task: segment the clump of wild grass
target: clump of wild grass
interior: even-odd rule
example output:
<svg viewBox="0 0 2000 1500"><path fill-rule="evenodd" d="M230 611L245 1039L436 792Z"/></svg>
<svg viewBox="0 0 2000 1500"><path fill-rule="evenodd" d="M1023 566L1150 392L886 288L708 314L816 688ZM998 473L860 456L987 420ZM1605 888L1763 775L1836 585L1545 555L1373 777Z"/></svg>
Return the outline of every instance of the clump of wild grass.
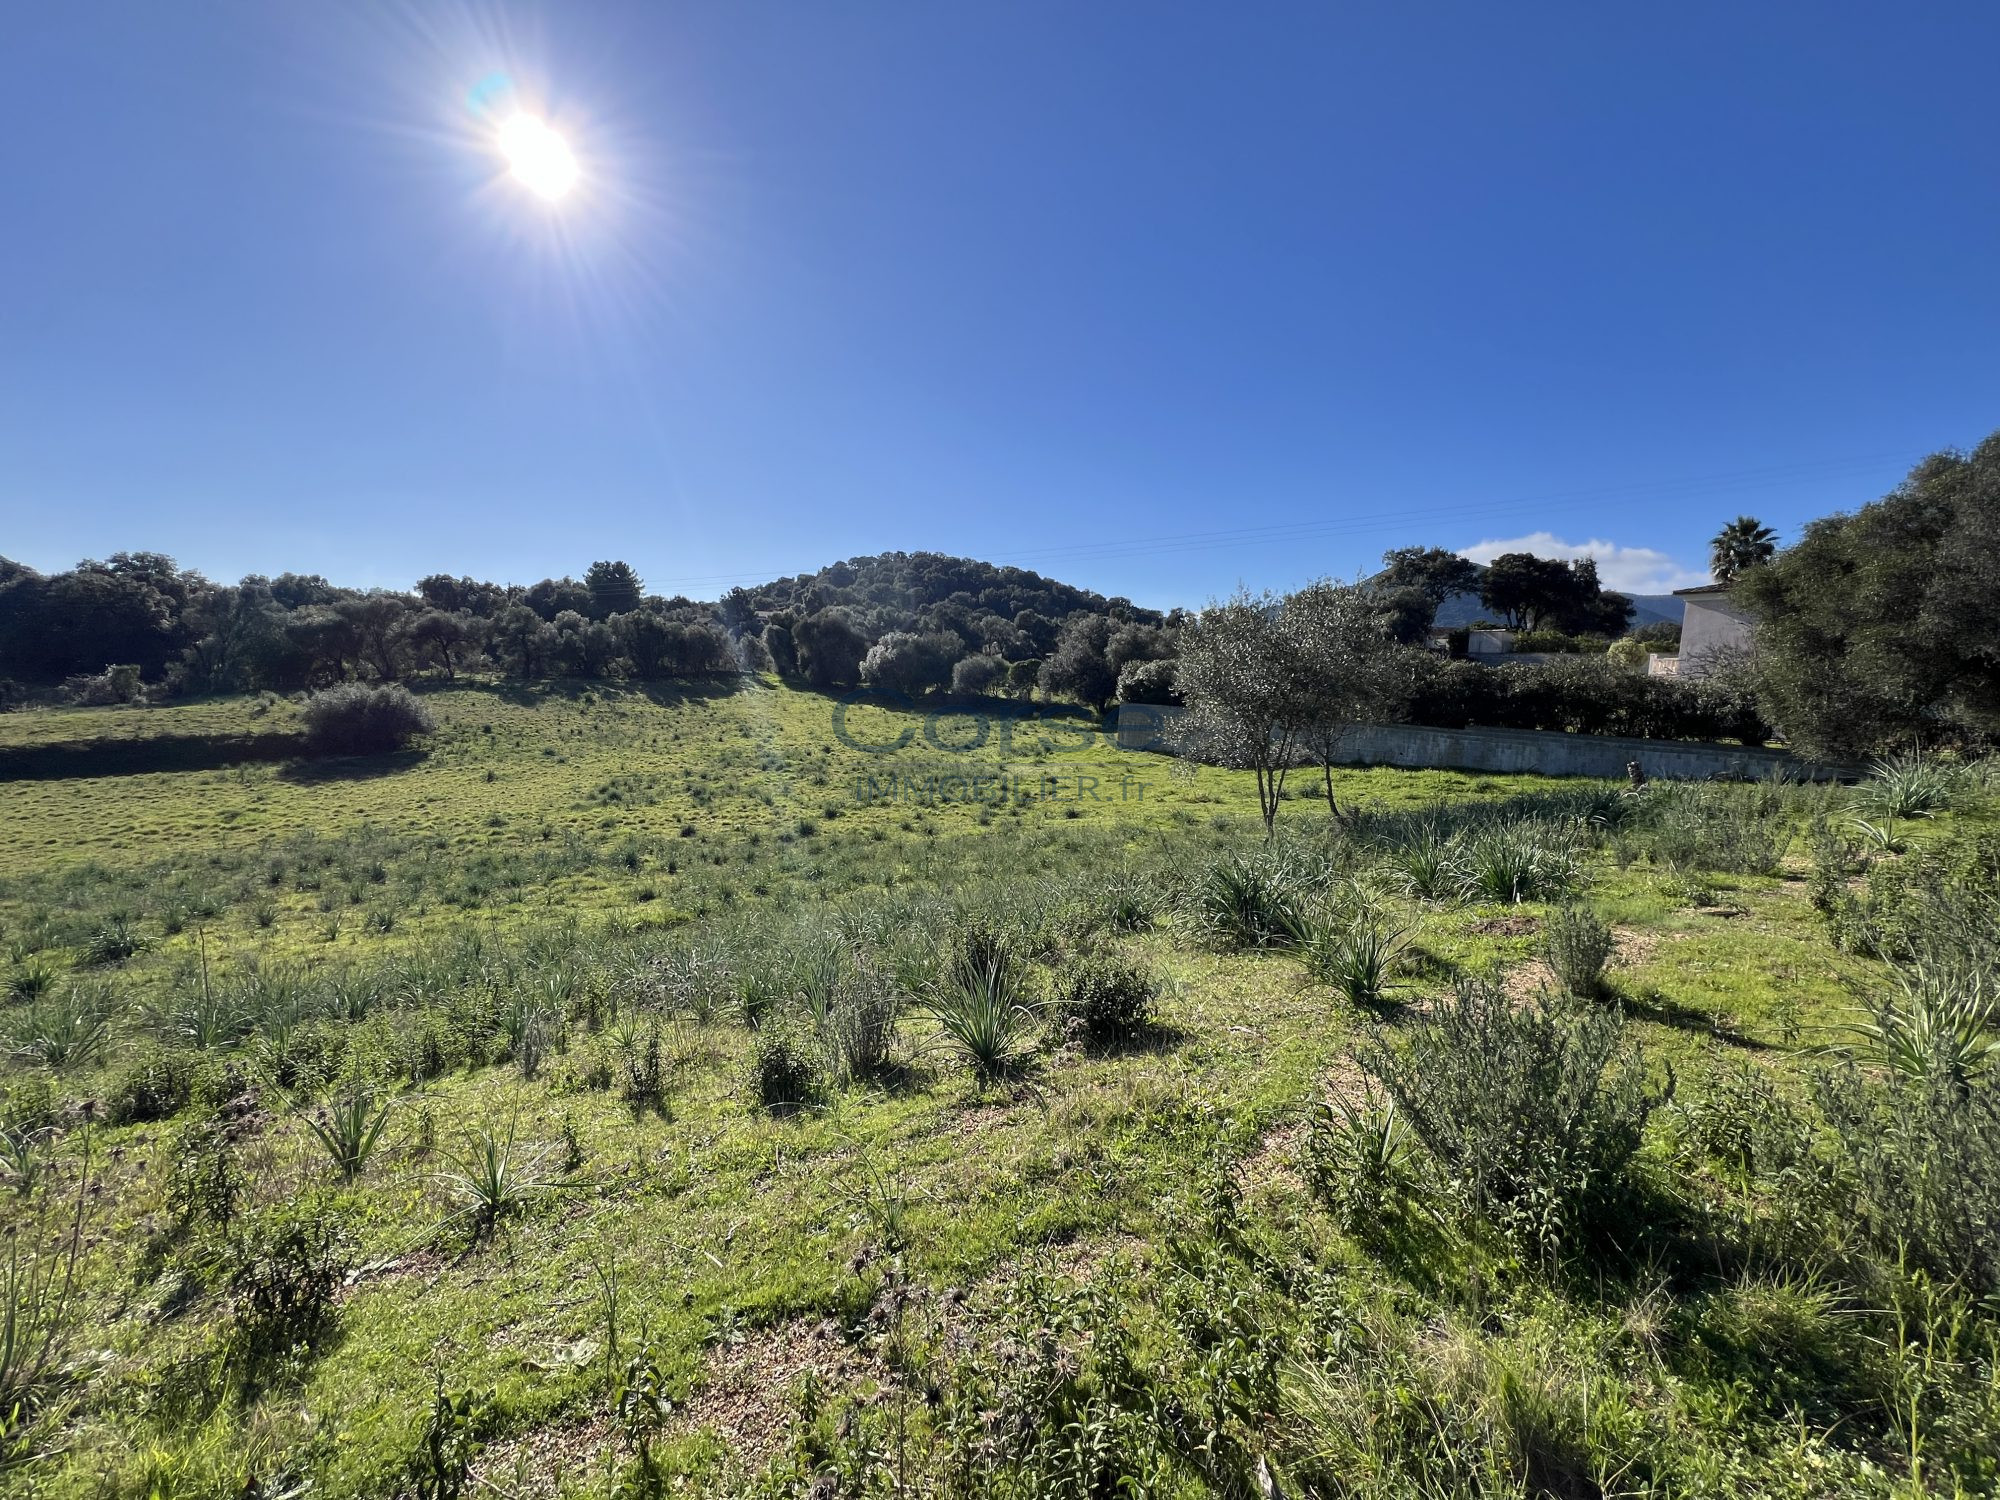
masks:
<svg viewBox="0 0 2000 1500"><path fill-rule="evenodd" d="M46 1239L27 1233L9 1234L5 1262L0 1267L0 1415L0 1432L16 1452L30 1425L67 1381L68 1351L78 1329L78 1270L83 1247L83 1218L90 1184L87 1145L84 1166L76 1185L77 1201L66 1228Z"/></svg>
<svg viewBox="0 0 2000 1500"><path fill-rule="evenodd" d="M664 1115L667 1110L668 1076L670 1070L659 1017L649 1016L643 1019L621 1022L610 1034L610 1044L621 1096L634 1111L652 1109Z"/></svg>
<svg viewBox="0 0 2000 1500"><path fill-rule="evenodd" d="M7 988L8 999L17 1002L30 1002L40 999L52 989L57 978L56 969L46 960L34 954L21 959L8 977Z"/></svg>
<svg viewBox="0 0 2000 1500"><path fill-rule="evenodd" d="M1347 1233L1368 1234L1392 1227L1426 1202L1415 1172L1416 1140L1394 1105L1370 1085L1357 1100L1338 1094L1320 1102L1313 1111L1305 1147L1304 1165L1308 1186Z"/></svg>
<svg viewBox="0 0 2000 1500"><path fill-rule="evenodd" d="M94 966L115 964L135 956L146 948L147 940L130 917L123 914L115 914L109 917L94 930L84 945L81 956L82 962Z"/></svg>
<svg viewBox="0 0 2000 1500"><path fill-rule="evenodd" d="M980 1079L990 1079L1014 1069L1032 1047L1038 1008L1027 999L1020 964L1006 944L991 932L975 927L962 936L958 953L929 987L922 1008L936 1025L941 1043L970 1065Z"/></svg>
<svg viewBox="0 0 2000 1500"><path fill-rule="evenodd" d="M1934 1073L1955 1089L1967 1088L1999 1054L2000 994L1990 969L1939 959L1920 958L1896 970L1897 991L1872 1000L1868 1018L1855 1027L1873 1061L1908 1082L1920 1082Z"/></svg>
<svg viewBox="0 0 2000 1500"><path fill-rule="evenodd" d="M1363 908L1352 912L1317 916L1311 921L1297 951L1309 975L1359 1007L1379 1007L1387 1002L1407 939L1406 930Z"/></svg>
<svg viewBox="0 0 2000 1500"><path fill-rule="evenodd" d="M1966 780L1963 771L1931 758L1908 754L1874 760L1868 777L1854 789L1853 801L1862 813L1888 820L1926 818L1951 808L1962 793Z"/></svg>
<svg viewBox="0 0 2000 1500"><path fill-rule="evenodd" d="M13 1019L8 1029L15 1054L34 1060L57 1071L88 1064L102 1055L111 1035L108 998L101 992L73 984L61 996L35 1002Z"/></svg>
<svg viewBox="0 0 2000 1500"><path fill-rule="evenodd" d="M378 1103L369 1091L358 1088L348 1092L317 1114L307 1117L308 1127L327 1153L329 1160L344 1181L353 1181L364 1170L378 1143L391 1111L391 1102L385 1099Z"/></svg>
<svg viewBox="0 0 2000 1500"><path fill-rule="evenodd" d="M514 1129L511 1124L504 1133L487 1126L472 1131L460 1152L444 1154L448 1169L440 1178L447 1191L473 1219L475 1241L487 1239L507 1219L521 1213L549 1185L541 1173L548 1151L521 1151L516 1145Z"/></svg>
<svg viewBox="0 0 2000 1500"><path fill-rule="evenodd" d="M17 1195L24 1198L32 1195L45 1174L49 1161L46 1145L50 1132L44 1129L22 1128L0 1128L0 1170Z"/></svg>
<svg viewBox="0 0 2000 1500"><path fill-rule="evenodd" d="M1466 890L1468 875L1459 843L1435 821L1427 820L1416 826L1401 839L1386 846L1384 859L1410 896L1423 900L1446 901L1459 898Z"/></svg>
<svg viewBox="0 0 2000 1500"><path fill-rule="evenodd" d="M1518 820L1491 826L1471 835L1462 845L1463 888L1473 899L1506 904L1540 900L1559 900L1569 895L1582 880L1578 831L1571 825L1530 820Z"/></svg>
<svg viewBox="0 0 2000 1500"><path fill-rule="evenodd" d="M1249 950L1291 947L1307 920L1307 894L1301 874L1290 860L1274 853L1227 857L1212 864L1198 876L1182 910L1188 924L1201 939L1217 947Z"/></svg>

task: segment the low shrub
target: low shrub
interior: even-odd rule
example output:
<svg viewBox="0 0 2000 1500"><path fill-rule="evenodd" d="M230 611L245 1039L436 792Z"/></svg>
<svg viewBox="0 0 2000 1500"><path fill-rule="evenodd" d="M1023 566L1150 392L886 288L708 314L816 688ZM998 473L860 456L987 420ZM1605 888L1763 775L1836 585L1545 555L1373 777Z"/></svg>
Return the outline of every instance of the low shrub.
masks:
<svg viewBox="0 0 2000 1500"><path fill-rule="evenodd" d="M141 1042L126 1056L105 1088L104 1101L108 1121L115 1125L165 1120L192 1104L214 1104L230 1091L229 1071L196 1051Z"/></svg>
<svg viewBox="0 0 2000 1500"><path fill-rule="evenodd" d="M1594 999L1603 989L1603 972L1613 949L1611 928L1587 908L1569 905L1551 913L1542 927L1542 952L1565 992L1582 999Z"/></svg>
<svg viewBox="0 0 2000 1500"><path fill-rule="evenodd" d="M817 1101L823 1088L817 1048L808 1034L791 1016L769 1013L757 1029L752 1050L750 1086L751 1095L762 1107L779 1110L795 1108Z"/></svg>
<svg viewBox="0 0 2000 1500"><path fill-rule="evenodd" d="M1714 871L1765 876L1775 873L1791 843L1791 832L1770 801L1770 789L1750 784L1707 782L1654 785L1640 801L1639 810L1629 823L1629 830L1656 863L1685 871Z"/></svg>
<svg viewBox="0 0 2000 1500"><path fill-rule="evenodd" d="M1624 1195L1626 1172L1649 1116L1671 1093L1649 1087L1639 1056L1621 1051L1624 1018L1615 1010L1581 1007L1545 996L1517 1006L1494 984L1462 979L1451 994L1406 1025L1407 1044L1396 1049L1380 1034L1358 1054L1362 1067L1382 1085L1427 1151L1448 1189L1468 1213L1517 1245L1553 1255L1580 1236L1609 1226Z"/></svg>
<svg viewBox="0 0 2000 1500"><path fill-rule="evenodd" d="M1842 1146L1842 1164L1852 1186L1854 1215L1870 1245L1887 1260L1905 1262L1989 1296L2000 1292L2000 1175L2000 1080L1990 1074L1969 1080L1954 1077L1948 1037L1933 1036L1933 1065L1915 1074L1895 1071L1873 1079L1851 1062L1829 1070L1817 1079L1818 1104Z"/></svg>
<svg viewBox="0 0 2000 1500"><path fill-rule="evenodd" d="M182 1127L168 1144L168 1166L165 1199L176 1230L185 1235L207 1230L227 1231L234 1223L248 1184L225 1132L212 1121L201 1121Z"/></svg>
<svg viewBox="0 0 2000 1500"><path fill-rule="evenodd" d="M319 1343L330 1326L344 1280L351 1266L352 1238L343 1217L323 1203L309 1200L282 1203L251 1217L229 1241L227 1286L235 1310L235 1331L242 1350L254 1359L270 1358Z"/></svg>
<svg viewBox="0 0 2000 1500"><path fill-rule="evenodd" d="M1397 721L1446 728L1478 726L1707 741L1730 740L1757 746L1771 737L1751 694L1726 677L1681 678L1640 675L1601 656L1580 656L1539 663L1510 663L1494 667L1422 653L1409 658L1410 678L1404 702L1391 708Z"/></svg>
<svg viewBox="0 0 2000 1500"><path fill-rule="evenodd" d="M28 1076L17 1077L9 1082L0 1101L0 1130L15 1137L29 1137L48 1130L56 1124L56 1109L54 1096L47 1078Z"/></svg>
<svg viewBox="0 0 2000 1500"><path fill-rule="evenodd" d="M1512 650L1518 653L1557 654L1603 654L1607 643L1603 638L1590 638L1575 636L1559 630L1526 630L1514 638Z"/></svg>
<svg viewBox="0 0 2000 1500"><path fill-rule="evenodd" d="M1147 972L1138 965L1114 954L1085 955L1072 959L1056 970L1051 982L1053 1012L1065 1035L1094 1046L1110 1046L1128 1042L1142 1035L1152 1024L1156 987Z"/></svg>
<svg viewBox="0 0 2000 1500"><path fill-rule="evenodd" d="M1893 961L1924 955L1949 958L1952 954L1991 952L1995 928L2000 925L2000 834L1984 831L1951 836L1919 847L1902 858L1871 863L1861 891L1850 890L1839 866L1829 860L1824 874L1815 873L1814 897L1838 946Z"/></svg>
<svg viewBox="0 0 2000 1500"><path fill-rule="evenodd" d="M429 710L402 685L347 683L314 694L304 707L305 736L308 753L323 756L382 754L404 748L413 738L433 732L436 724Z"/></svg>

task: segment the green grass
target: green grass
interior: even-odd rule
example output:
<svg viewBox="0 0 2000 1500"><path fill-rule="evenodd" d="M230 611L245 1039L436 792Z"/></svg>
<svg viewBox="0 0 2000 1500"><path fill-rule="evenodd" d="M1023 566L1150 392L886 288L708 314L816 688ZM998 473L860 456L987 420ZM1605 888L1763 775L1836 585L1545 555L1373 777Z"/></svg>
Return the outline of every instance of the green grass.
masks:
<svg viewBox="0 0 2000 1500"><path fill-rule="evenodd" d="M47 1093L55 1160L31 1194L0 1196L0 1220L24 1244L56 1234L87 1143L99 1189L86 1206L82 1367L34 1431L60 1449L31 1470L39 1494L239 1495L251 1474L334 1496L384 1495L407 1483L437 1388L476 1393L482 1476L502 1494L609 1493L636 1481L597 1287L616 1274L622 1356L646 1349L672 1408L654 1458L695 1492L801 1493L824 1472L846 1493L1019 1491L1033 1463L968 1480L966 1432L1029 1388L1129 1465L1156 1461L1154 1494L1229 1494L1217 1464L1251 1449L1312 1486L1329 1462L1356 1493L1405 1493L1415 1458L1389 1459L1398 1412L1429 1411L1425 1452L1478 1492L1841 1493L1911 1468L1877 1362L1844 1385L1812 1361L1854 1355L1839 1312L1714 1261L1656 1295L1632 1268L1554 1283L1419 1215L1391 1248L1345 1237L1315 1204L1299 1168L1303 1129L1319 1100L1352 1084L1356 1041L1469 973L1532 986L1546 905L1413 900L1368 844L1333 839L1307 782L1279 825L1403 934L1386 1020L1342 1001L1289 952L1221 952L1191 942L1172 912L1202 869L1261 844L1250 778L1102 748L974 756L982 775L1066 778L1061 798L925 805L858 800L857 779L947 762L922 746L876 758L839 743L828 699L759 683L737 693L466 687L427 695L441 728L425 754L304 771L283 763L8 783L0 840L0 960L103 995L112 1033L59 1070L23 1056L1 1065L11 1118ZM921 1005L907 1005L890 1067L790 1114L757 1107L736 991L706 1019L649 1009L644 965L698 942L776 988L786 961L838 939L917 997L970 923L998 930L1030 964L1030 990L1080 947L1118 952L1159 983L1155 1027L1131 1047L1084 1050L1043 1029L1022 1069L984 1077L943 1052ZM1703 873L1700 905L1675 871L1586 833L1579 848L1589 903L1619 937L1606 982L1650 1058L1674 1067L1689 1098L1744 1063L1795 1091L1808 1058L1885 970L1828 944L1795 847L1775 875ZM289 1204L331 1204L352 1228L356 1273L329 1338L253 1371L231 1352L225 1231L176 1228L172 1167L217 1102L251 1218ZM173 1006L256 1004L248 1034L205 1053L211 1099L168 1121L91 1125ZM285 730L292 708L245 701L0 715L0 751L105 738L195 740ZM1380 769L1339 773L1335 795L1380 823L1581 790L1536 778ZM1217 1408L1183 1415L1220 1433L1209 1459L1122 1415L1120 1348L1134 1369L1235 1371ZM331 1164L310 1112L354 1082L394 1100L381 1140L350 1182ZM450 1179L482 1131L535 1168L536 1187L489 1225L468 1214ZM663 1077L656 1108L623 1099L608 1060L620 1024L658 1026ZM530 1078L490 1019L523 995L562 1021ZM1036 1386L1021 1320L1089 1338L1063 1379ZM439 1028L454 1065L414 1086L380 1071L422 1024ZM144 940L131 958L86 967L92 937L116 921ZM352 1019L285 1019L293 997L335 993ZM299 1062L316 1027L338 1038L333 1077ZM1930 839L1988 815L1984 802L1914 830ZM890 739L901 721L855 714L855 738ZM1649 1161L1676 1149L1662 1124Z"/></svg>

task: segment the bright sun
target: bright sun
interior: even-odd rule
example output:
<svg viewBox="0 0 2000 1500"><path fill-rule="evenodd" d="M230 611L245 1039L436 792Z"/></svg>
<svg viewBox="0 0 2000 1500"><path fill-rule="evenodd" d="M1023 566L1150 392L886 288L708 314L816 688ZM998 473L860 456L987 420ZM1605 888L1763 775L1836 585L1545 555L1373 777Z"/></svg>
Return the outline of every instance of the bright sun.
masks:
<svg viewBox="0 0 2000 1500"><path fill-rule="evenodd" d="M578 173L576 161L564 140L542 120L531 115L518 112L501 126L498 139L500 148L514 177L539 196L552 202L561 199L574 186Z"/></svg>

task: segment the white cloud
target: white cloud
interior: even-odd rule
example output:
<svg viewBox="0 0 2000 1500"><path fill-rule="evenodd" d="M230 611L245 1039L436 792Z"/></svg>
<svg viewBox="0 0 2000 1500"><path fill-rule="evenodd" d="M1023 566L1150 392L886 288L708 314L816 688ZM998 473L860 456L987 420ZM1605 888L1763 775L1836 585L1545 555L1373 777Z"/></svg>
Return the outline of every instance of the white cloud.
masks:
<svg viewBox="0 0 2000 1500"><path fill-rule="evenodd" d="M1484 565L1504 553L1527 552L1541 557L1571 560L1586 557L1595 558L1604 587L1635 594L1659 594L1710 582L1708 573L1685 568L1670 555L1652 548L1628 547L1597 538L1580 543L1567 542L1544 530L1512 539L1487 540L1459 549L1459 555Z"/></svg>

